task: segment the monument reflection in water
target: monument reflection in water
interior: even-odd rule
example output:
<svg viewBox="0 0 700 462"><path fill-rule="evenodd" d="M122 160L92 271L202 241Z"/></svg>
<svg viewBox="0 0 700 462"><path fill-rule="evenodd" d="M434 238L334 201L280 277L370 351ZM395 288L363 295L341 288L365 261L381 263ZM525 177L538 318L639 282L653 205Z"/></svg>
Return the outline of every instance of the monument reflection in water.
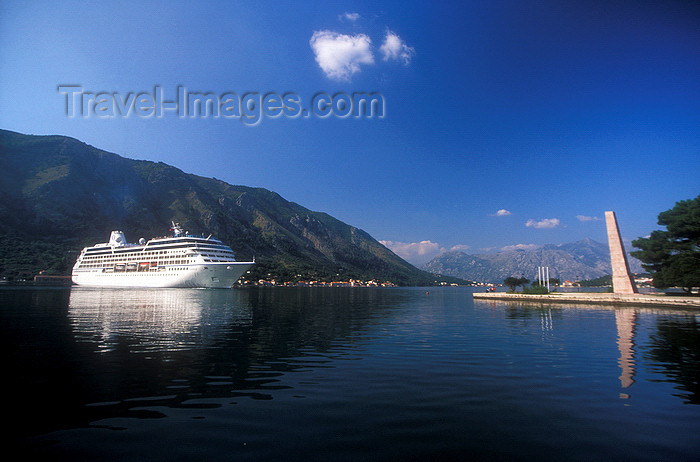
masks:
<svg viewBox="0 0 700 462"><path fill-rule="evenodd" d="M628 388L634 383L635 365L634 355L635 355L634 335L637 312L633 309L626 309L622 308L615 311L615 317L618 335L618 346L620 353L620 357L619 362L621 370L620 380L622 389ZM621 392L621 398L627 398L630 396Z"/></svg>

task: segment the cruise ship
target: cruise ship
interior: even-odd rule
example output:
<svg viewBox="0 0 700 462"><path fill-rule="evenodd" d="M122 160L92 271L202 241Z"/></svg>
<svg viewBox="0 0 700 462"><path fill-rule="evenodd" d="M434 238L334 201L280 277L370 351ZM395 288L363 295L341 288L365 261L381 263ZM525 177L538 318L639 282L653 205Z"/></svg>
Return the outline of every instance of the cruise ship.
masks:
<svg viewBox="0 0 700 462"><path fill-rule="evenodd" d="M72 270L72 280L74 284L84 286L113 287L176 287L199 288L230 288L255 262L236 262L232 249L215 238L192 235L182 230L179 224L172 222L173 235L146 240L142 237L137 244L128 244L123 231L112 231L108 243L100 243L82 250Z"/></svg>

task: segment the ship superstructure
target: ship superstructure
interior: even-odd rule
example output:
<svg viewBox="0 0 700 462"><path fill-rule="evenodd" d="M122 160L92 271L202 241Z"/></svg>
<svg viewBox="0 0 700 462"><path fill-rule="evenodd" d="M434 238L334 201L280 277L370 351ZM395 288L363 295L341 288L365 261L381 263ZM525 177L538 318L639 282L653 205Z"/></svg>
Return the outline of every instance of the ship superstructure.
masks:
<svg viewBox="0 0 700 462"><path fill-rule="evenodd" d="M179 224L172 222L173 235L146 240L141 238L138 244L128 244L123 231L112 231L108 242L84 248L78 257L72 271L72 280L76 285L114 287L181 287L230 288L255 262L237 262L231 248L212 236L206 237L193 235L183 232Z"/></svg>

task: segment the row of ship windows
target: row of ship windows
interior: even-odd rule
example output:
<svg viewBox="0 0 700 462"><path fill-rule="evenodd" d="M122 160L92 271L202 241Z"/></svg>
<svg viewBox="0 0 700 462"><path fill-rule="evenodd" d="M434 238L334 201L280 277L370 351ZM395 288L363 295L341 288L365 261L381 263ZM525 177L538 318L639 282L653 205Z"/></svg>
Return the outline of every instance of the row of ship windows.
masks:
<svg viewBox="0 0 700 462"><path fill-rule="evenodd" d="M119 257L97 258L99 259L89 258L84 258L80 261L84 262L88 262L92 263L97 262L116 262L139 261L147 260L152 261L170 261L184 258L182 254L177 256L167 256L163 257L155 256L140 256L128 258Z"/></svg>
<svg viewBox="0 0 700 462"><path fill-rule="evenodd" d="M232 253L230 248L223 246L215 246L211 245L203 246L202 245L194 247L187 245L182 245L175 247L169 247L165 250L155 250L151 249L143 250L136 250L130 251L125 249L123 250L118 249L114 250L108 249L88 249L84 252L89 255L112 255L114 254L119 255L142 254L155 255L153 254L180 253L185 252L185 250L191 250L197 252L219 252ZM184 250L178 250L180 249L186 249Z"/></svg>
<svg viewBox="0 0 700 462"><path fill-rule="evenodd" d="M121 255L113 257L107 256L89 256L83 257L83 261L123 261L155 258L153 259L163 260L181 258L181 255L164 255L142 254L138 253L134 254ZM219 257L217 258L233 257L233 252L225 252L227 253L215 254L203 253L200 255L207 257Z"/></svg>
<svg viewBox="0 0 700 462"><path fill-rule="evenodd" d="M149 252L145 253L141 252L137 252L114 254L109 253L98 255L87 255L83 258L92 259L96 259L108 257L113 256L118 258L122 258L145 257L149 258L165 256L171 256L180 255L184 253L184 251L175 252L158 251L154 252Z"/></svg>
<svg viewBox="0 0 700 462"><path fill-rule="evenodd" d="M81 263L78 268L100 268L105 267L106 263L110 267L115 267L128 265L124 262L119 262L112 264L111 260L106 262L88 263ZM162 264L177 265L181 265L190 263L194 263L194 260L183 260L179 259L166 262L160 262ZM140 266L145 266L156 267L159 262L138 262ZM134 262L130 264L135 266L135 268L137 264Z"/></svg>
<svg viewBox="0 0 700 462"><path fill-rule="evenodd" d="M129 251L129 247L136 251L145 251L154 252L160 249L170 250L187 248L196 249L204 249L229 250L231 249L227 246L220 243L218 244L211 242L207 243L201 242L184 241L174 242L161 242L143 247L138 245L133 245L126 247L113 247L107 246L91 247L86 249L86 252L90 253L113 252L117 252L119 253Z"/></svg>
<svg viewBox="0 0 700 462"><path fill-rule="evenodd" d="M110 267L118 265L124 265L128 262L113 260L102 261L85 263L81 262L78 268L101 268L107 265ZM195 260L184 260L180 259L176 260L175 259L166 261L143 262L145 264L150 264L150 266L165 265L163 264L173 265L190 264L195 262ZM224 260L204 258L204 262L226 262L230 260ZM141 264L142 262L131 262L131 264Z"/></svg>
<svg viewBox="0 0 700 462"><path fill-rule="evenodd" d="M157 269L157 271L139 270L131 268L132 269L123 269L119 270L111 268L103 268L101 273L106 273L118 275L137 273L149 275L155 275L159 274L163 275L168 273L168 272L188 270L188 267L172 267L164 268L162 267ZM95 272L81 267L77 272Z"/></svg>

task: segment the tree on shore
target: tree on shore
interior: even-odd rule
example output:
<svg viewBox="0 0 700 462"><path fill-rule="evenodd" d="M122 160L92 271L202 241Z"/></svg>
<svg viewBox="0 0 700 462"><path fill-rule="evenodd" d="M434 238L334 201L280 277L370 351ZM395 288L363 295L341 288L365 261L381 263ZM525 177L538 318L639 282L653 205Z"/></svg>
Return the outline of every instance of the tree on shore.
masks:
<svg viewBox="0 0 700 462"><path fill-rule="evenodd" d="M631 252L632 256L642 261L642 266L652 274L654 287L662 289L670 287L681 287L688 293L692 292L694 287L700 287L700 195L694 199L678 201L672 209L662 212L658 216L658 224L666 227L666 230L655 230L647 238L639 238L633 241L632 245L640 250Z"/></svg>
<svg viewBox="0 0 700 462"><path fill-rule="evenodd" d="M511 292L514 292L516 287L519 286L523 286L529 282L529 279L525 278L521 278L509 277L504 280L504 285L508 286Z"/></svg>

